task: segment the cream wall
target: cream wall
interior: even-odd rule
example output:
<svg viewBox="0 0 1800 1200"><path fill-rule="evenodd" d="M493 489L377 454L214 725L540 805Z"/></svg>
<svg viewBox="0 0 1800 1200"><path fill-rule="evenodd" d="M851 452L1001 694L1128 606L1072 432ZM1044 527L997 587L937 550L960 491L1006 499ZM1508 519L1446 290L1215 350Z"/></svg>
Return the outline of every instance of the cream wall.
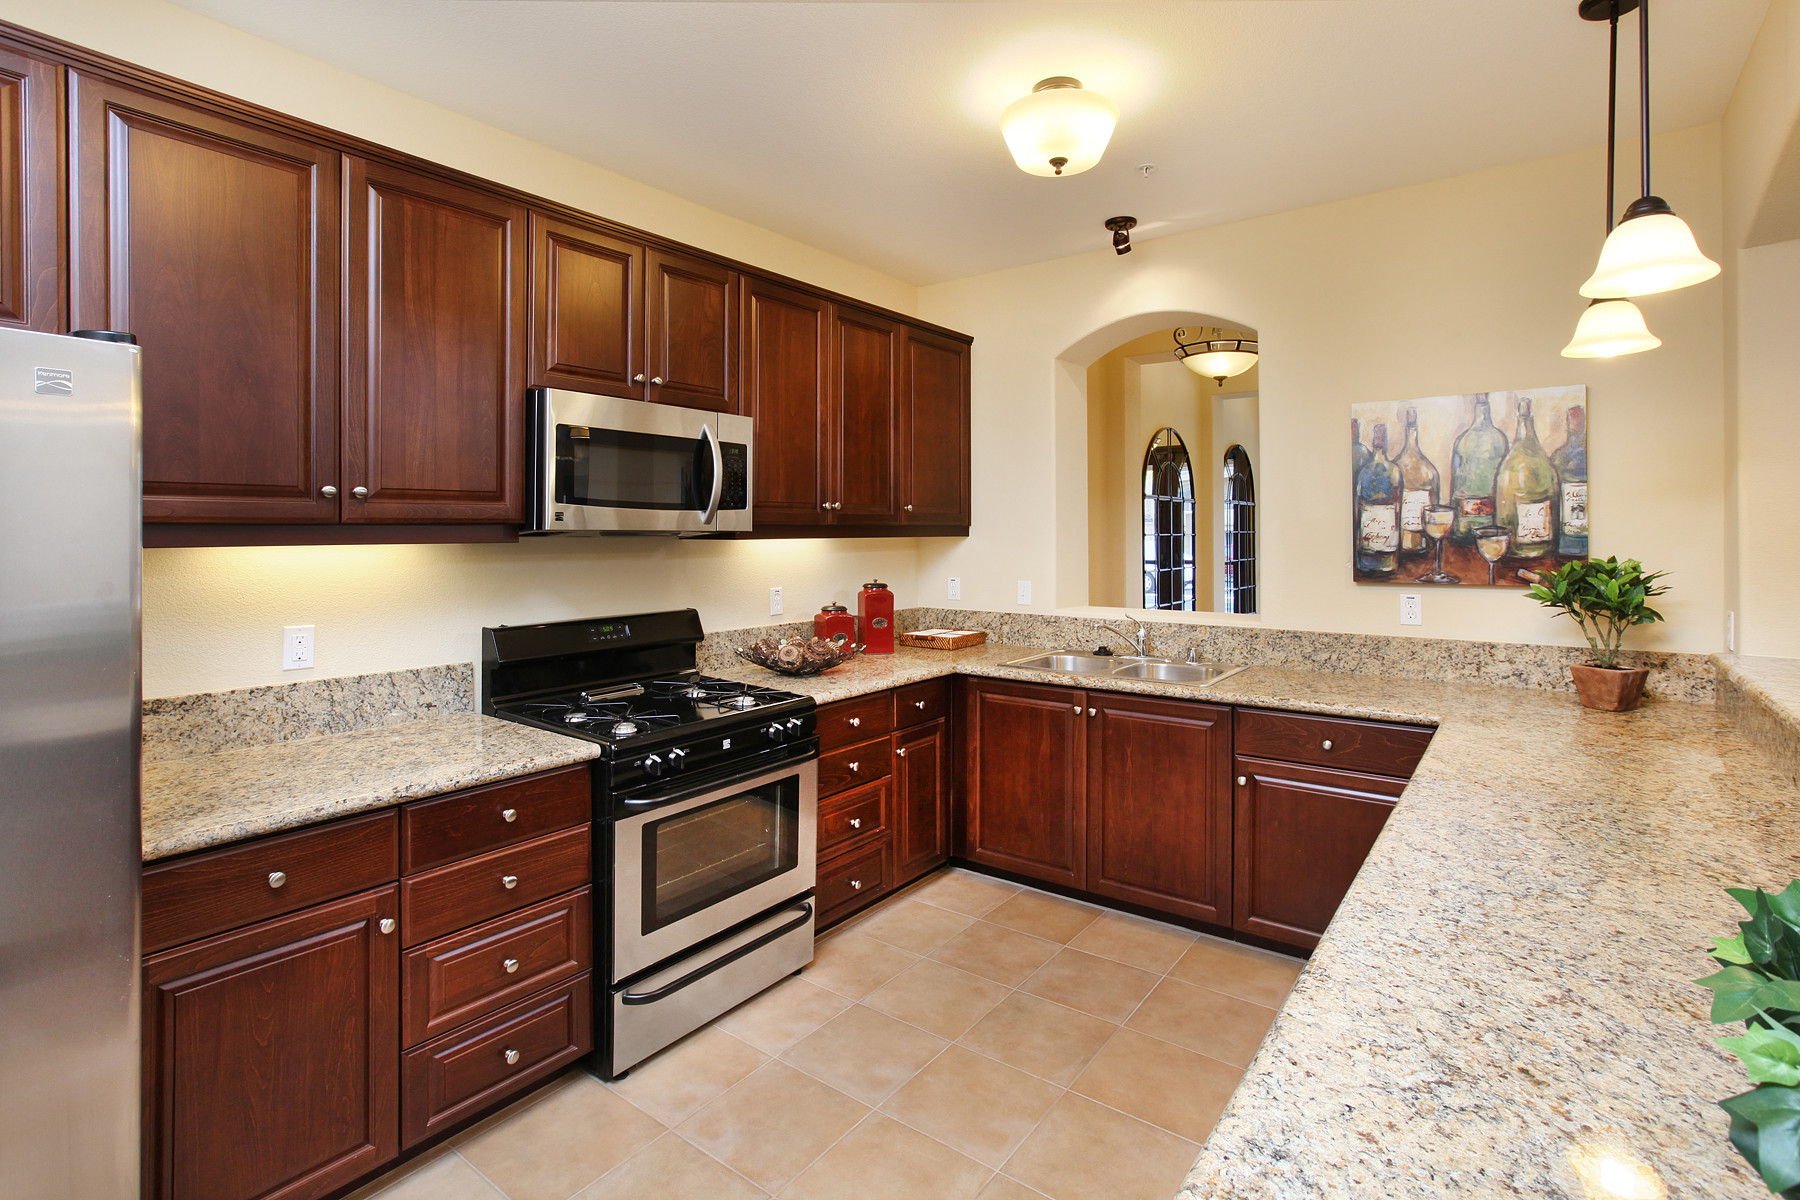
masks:
<svg viewBox="0 0 1800 1200"><path fill-rule="evenodd" d="M1395 587L1352 584L1349 571L1348 456L1342 449L1350 403L1585 382L1596 415L1590 467L1594 488L1593 549L1634 556L1672 572L1667 626L1640 633L1634 645L1712 651L1722 640L1725 441L1722 403L1724 287L1716 283L1646 300L1642 307L1667 344L1656 352L1608 362L1579 362L1559 357L1582 306L1575 289L1591 269L1603 233L1594 215L1604 160L1599 148L1137 244L1129 257L1096 252L921 289L920 314L974 334L975 535L965 543L921 544L921 591L940 595L944 575L959 575L966 607L1014 609L1013 582L1030 578L1039 609L1083 603L1085 503L1084 367L1113 344L1160 327L1166 313L1224 313L1257 329L1260 340L1262 623L1277 627L1578 644L1578 632L1510 591L1439 589L1426 594L1424 627L1400 627ZM1720 130L1715 124L1657 137L1657 188L1693 225L1703 246L1721 245Z"/></svg>

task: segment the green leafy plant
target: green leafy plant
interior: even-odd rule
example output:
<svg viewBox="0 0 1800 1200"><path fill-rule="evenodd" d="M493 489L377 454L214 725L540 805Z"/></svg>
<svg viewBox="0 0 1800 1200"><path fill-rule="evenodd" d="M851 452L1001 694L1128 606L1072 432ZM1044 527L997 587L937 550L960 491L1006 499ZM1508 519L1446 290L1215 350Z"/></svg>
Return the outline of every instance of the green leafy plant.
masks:
<svg viewBox="0 0 1800 1200"><path fill-rule="evenodd" d="M1717 1040L1743 1063L1753 1089L1719 1102L1731 1118L1730 1139L1772 1191L1785 1196L1800 1195L1800 879L1776 894L1750 889L1726 889L1750 914L1736 937L1716 938L1711 955L1722 969L1695 982L1713 991L1711 1018L1716 1025L1745 1021L1746 1033Z"/></svg>
<svg viewBox="0 0 1800 1200"><path fill-rule="evenodd" d="M1646 602L1651 598L1666 593L1669 588L1656 584L1667 572L1646 573L1636 559L1574 560L1553 573L1530 576L1535 581L1527 594L1543 606L1565 613L1579 623L1600 667L1616 668L1625 632L1631 627L1664 620L1663 616Z"/></svg>

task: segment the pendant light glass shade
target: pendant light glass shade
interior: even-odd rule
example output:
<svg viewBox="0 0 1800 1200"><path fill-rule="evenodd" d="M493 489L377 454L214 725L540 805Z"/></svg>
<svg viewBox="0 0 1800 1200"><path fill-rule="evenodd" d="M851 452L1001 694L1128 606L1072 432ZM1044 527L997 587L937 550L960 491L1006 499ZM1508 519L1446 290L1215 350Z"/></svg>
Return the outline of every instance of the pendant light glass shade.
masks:
<svg viewBox="0 0 1800 1200"><path fill-rule="evenodd" d="M1222 386L1225 379L1247 372L1258 363L1259 343L1251 338L1224 336L1225 330L1215 330L1213 337L1194 342L1187 342L1188 332L1185 328L1175 331L1176 348L1175 356L1197 375L1213 379Z"/></svg>
<svg viewBox="0 0 1800 1200"><path fill-rule="evenodd" d="M1591 298L1617 298L1657 294L1697 284L1719 275L1720 266L1700 252L1695 237L1686 223L1658 200L1659 209L1636 217L1628 215L1607 235L1595 273L1580 287L1580 295Z"/></svg>
<svg viewBox="0 0 1800 1200"><path fill-rule="evenodd" d="M1611 358L1653 349L1663 344L1647 328L1641 311L1628 299L1595 299L1581 314L1573 339L1561 352L1562 356L1573 358Z"/></svg>
<svg viewBox="0 0 1800 1200"><path fill-rule="evenodd" d="M1003 135L1019 169L1037 176L1071 175L1088 170L1099 162L1117 125L1118 108L1108 97L1082 88L1077 79L1056 77L1039 82L1031 94L1014 102L1003 111L1000 123Z"/></svg>

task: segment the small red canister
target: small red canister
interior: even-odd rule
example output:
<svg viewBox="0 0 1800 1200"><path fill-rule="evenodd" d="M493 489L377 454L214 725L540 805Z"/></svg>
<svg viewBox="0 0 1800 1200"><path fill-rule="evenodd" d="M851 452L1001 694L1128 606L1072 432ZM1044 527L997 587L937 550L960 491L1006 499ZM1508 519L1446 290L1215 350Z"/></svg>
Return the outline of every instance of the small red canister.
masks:
<svg viewBox="0 0 1800 1200"><path fill-rule="evenodd" d="M887 585L877 580L866 583L858 596L859 630L866 654L892 654L895 646L893 623L894 597Z"/></svg>
<svg viewBox="0 0 1800 1200"><path fill-rule="evenodd" d="M856 624L845 606L828 602L813 618L815 636L822 639L833 640L842 644L854 641Z"/></svg>

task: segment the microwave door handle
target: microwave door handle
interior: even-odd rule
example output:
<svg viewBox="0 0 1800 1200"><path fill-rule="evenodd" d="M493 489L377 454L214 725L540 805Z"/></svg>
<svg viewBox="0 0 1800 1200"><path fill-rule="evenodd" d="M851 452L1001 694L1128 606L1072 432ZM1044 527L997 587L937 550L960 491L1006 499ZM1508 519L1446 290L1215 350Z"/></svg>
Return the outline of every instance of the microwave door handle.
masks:
<svg viewBox="0 0 1800 1200"><path fill-rule="evenodd" d="M710 425L702 425L702 435L711 451L713 467L713 476L711 493L707 506L701 515L702 524L710 525L715 521L722 498L723 480L723 458L718 436Z"/></svg>

